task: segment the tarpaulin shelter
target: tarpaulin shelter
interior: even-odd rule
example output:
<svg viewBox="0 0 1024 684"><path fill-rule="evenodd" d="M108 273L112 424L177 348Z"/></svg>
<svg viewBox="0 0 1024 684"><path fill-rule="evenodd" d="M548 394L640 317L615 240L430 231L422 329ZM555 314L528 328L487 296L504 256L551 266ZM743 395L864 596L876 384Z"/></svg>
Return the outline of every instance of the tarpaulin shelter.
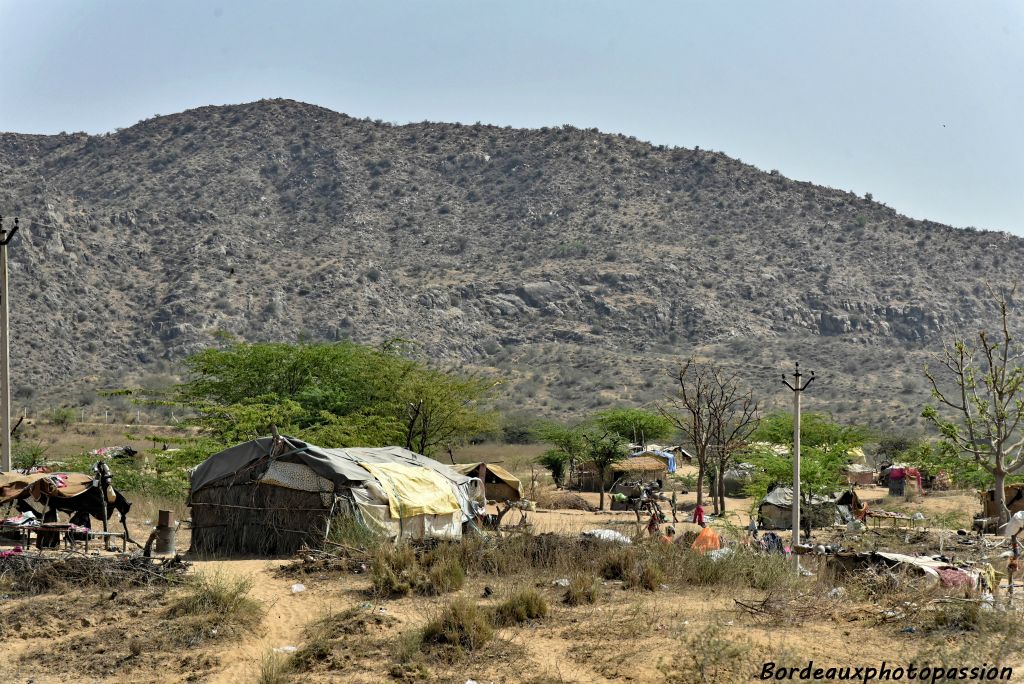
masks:
<svg viewBox="0 0 1024 684"><path fill-rule="evenodd" d="M83 493L93 486L93 477L87 474L77 473L44 473L24 474L16 472L0 473L0 504L30 496L38 500L44 497L57 497L70 498Z"/></svg>
<svg viewBox="0 0 1024 684"><path fill-rule="evenodd" d="M399 447L326 449L287 437L264 437L232 447L209 457L192 471L188 505L192 510L192 551L211 553L248 552L270 554L292 553L304 544L313 544L324 536L332 519L346 514L380 535L394 539L461 538L462 525L477 516L483 505L483 486L478 478L466 476L441 463Z"/></svg>
<svg viewBox="0 0 1024 684"><path fill-rule="evenodd" d="M880 481L886 483L889 495L898 496L905 496L907 481L917 486L917 492L923 492L923 486L922 475L917 468L903 464L893 464L883 470L880 476Z"/></svg>
<svg viewBox="0 0 1024 684"><path fill-rule="evenodd" d="M846 480L848 484L869 485L873 484L875 477L875 473L873 468L869 466L857 464L850 464L845 467Z"/></svg>
<svg viewBox="0 0 1024 684"><path fill-rule="evenodd" d="M763 498L758 507L758 524L761 529L792 529L792 510L793 492L791 487L776 487ZM809 505L805 500L801 502L801 522L809 521L812 527L826 527L842 523L835 501L820 497L813 497Z"/></svg>
<svg viewBox="0 0 1024 684"><path fill-rule="evenodd" d="M483 463L454 464L453 469L467 476L479 478L484 484L485 494L488 501L520 501L524 496L522 482L510 472L499 465Z"/></svg>
<svg viewBox="0 0 1024 684"><path fill-rule="evenodd" d="M748 463L740 463L732 467L725 470L723 478L724 486L724 495L732 497L740 497L744 496L746 487L753 482L754 477L758 470L755 465ZM712 474L712 482L716 479L714 471Z"/></svg>

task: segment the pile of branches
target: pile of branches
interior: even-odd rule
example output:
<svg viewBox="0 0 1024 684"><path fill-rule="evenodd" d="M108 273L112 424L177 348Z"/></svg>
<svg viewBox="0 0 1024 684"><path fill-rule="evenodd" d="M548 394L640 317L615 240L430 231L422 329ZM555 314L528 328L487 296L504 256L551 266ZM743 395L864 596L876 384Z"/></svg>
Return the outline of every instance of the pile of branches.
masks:
<svg viewBox="0 0 1024 684"><path fill-rule="evenodd" d="M130 556L91 556L73 553L58 555L40 555L25 553L0 557L0 580L12 594L37 594L58 592L70 586L112 589L180 583L190 564L179 557L157 560L140 555Z"/></svg>
<svg viewBox="0 0 1024 684"><path fill-rule="evenodd" d="M538 503L551 510L580 510L590 512L595 510L594 506L588 503L585 498L577 494L569 493L556 493L542 499Z"/></svg>
<svg viewBox="0 0 1024 684"><path fill-rule="evenodd" d="M829 612L826 608L820 595L809 593L769 592L764 599L757 601L742 601L738 599L734 599L738 609L750 615L756 619L775 624L780 623L800 624L808 620L824 617L828 617Z"/></svg>

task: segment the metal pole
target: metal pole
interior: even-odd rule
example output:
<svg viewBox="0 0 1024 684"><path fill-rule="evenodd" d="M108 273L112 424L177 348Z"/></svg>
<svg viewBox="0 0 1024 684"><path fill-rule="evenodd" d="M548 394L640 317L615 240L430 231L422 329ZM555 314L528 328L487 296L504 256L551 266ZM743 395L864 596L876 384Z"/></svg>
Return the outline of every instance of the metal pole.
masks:
<svg viewBox="0 0 1024 684"><path fill-rule="evenodd" d="M797 388L794 392L794 439L793 464L792 547L797 570L799 574L799 558L796 552L797 546L800 542L801 493L800 486L800 438L801 392L799 388L799 372L797 378Z"/></svg>
<svg viewBox="0 0 1024 684"><path fill-rule="evenodd" d="M798 575L800 570L799 557L797 553L797 547L800 542L800 433L801 395L814 379L814 371L811 372L811 376L805 383L801 383L802 375L797 361L794 376L794 383L790 384L783 374L783 383L794 392L794 412L793 421L794 427L793 450L792 522L792 551L794 559L794 565Z"/></svg>
<svg viewBox="0 0 1024 684"><path fill-rule="evenodd" d="M2 228L2 217L0 217L0 298L2 302L0 306L0 402L3 406L0 410L0 428L2 428L2 447L0 447L0 470L7 472L12 470L11 453L11 422L10 399L9 354L9 298L8 275L8 244L18 229L18 221L16 217L14 227L9 233Z"/></svg>

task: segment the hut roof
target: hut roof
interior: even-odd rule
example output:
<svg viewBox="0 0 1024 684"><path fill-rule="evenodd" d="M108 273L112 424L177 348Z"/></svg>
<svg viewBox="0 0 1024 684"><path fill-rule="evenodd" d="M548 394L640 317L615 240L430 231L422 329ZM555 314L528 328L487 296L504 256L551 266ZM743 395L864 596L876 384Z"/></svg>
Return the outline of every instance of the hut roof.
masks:
<svg viewBox="0 0 1024 684"><path fill-rule="evenodd" d="M667 465L660 459L649 456L641 456L623 460L612 465L610 469L616 472L641 472L667 471Z"/></svg>

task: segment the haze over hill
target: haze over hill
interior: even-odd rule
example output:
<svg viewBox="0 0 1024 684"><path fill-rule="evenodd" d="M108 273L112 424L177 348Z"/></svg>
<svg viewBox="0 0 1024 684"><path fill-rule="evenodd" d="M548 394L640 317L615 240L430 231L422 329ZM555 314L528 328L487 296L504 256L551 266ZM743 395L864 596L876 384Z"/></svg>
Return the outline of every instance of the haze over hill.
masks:
<svg viewBox="0 0 1024 684"><path fill-rule="evenodd" d="M22 217L23 229L12 245L12 374L16 394L24 403L55 396L72 405L80 399L67 390L91 376L112 384L138 374L171 371L174 361L215 341L221 330L247 340L344 339L373 342L399 337L417 341L421 353L439 363L497 370L508 378L505 404L566 415L614 402L643 403L663 398L673 358L698 352L729 364L770 401L785 400L777 379L797 358L820 375L810 407L845 412L879 424L911 425L926 398L920 367L950 329L975 330L994 315L983 286L1011 280L1024 264L1024 241L1006 234L969 231L909 219L872 200L767 173L716 152L651 146L636 139L569 127L533 130L432 123L391 126L283 99L233 106L207 107L152 119L103 136L0 134L0 209Z"/></svg>

